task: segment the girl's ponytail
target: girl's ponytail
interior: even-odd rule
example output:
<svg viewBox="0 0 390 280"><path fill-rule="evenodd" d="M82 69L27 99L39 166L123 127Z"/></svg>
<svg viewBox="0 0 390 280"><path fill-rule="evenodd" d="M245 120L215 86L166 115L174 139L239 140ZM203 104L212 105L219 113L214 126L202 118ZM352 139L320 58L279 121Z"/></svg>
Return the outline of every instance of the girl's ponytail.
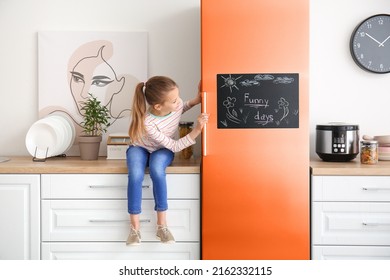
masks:
<svg viewBox="0 0 390 280"><path fill-rule="evenodd" d="M129 130L129 134L132 144L140 141L145 132L145 127L144 122L146 111L146 103L145 99L144 90L145 83L142 82L137 84L134 95L133 99L132 112L132 119Z"/></svg>

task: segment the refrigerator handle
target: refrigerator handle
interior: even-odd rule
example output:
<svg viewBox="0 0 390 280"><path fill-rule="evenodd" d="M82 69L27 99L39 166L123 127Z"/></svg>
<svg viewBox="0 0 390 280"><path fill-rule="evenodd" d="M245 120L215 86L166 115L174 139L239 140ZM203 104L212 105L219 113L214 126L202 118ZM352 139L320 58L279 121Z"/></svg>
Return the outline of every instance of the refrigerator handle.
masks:
<svg viewBox="0 0 390 280"><path fill-rule="evenodd" d="M207 124L205 124L203 128L202 137L202 156L206 156L207 154ZM204 91L203 93L202 102L202 113L207 113L207 92Z"/></svg>

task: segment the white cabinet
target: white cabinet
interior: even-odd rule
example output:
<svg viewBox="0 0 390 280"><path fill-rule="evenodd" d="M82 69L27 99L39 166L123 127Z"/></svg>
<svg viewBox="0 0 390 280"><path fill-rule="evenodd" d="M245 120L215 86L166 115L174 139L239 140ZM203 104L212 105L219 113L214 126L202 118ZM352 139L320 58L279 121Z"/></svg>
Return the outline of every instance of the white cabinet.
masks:
<svg viewBox="0 0 390 280"><path fill-rule="evenodd" d="M15 260L40 259L40 175L0 175L0 260L8 259Z"/></svg>
<svg viewBox="0 0 390 280"><path fill-rule="evenodd" d="M390 177L384 176L312 176L312 259L390 259Z"/></svg>
<svg viewBox="0 0 390 280"><path fill-rule="evenodd" d="M155 234L156 228L156 215L154 209L153 188L150 176L146 173L143 185L143 195L141 219L141 228L142 242L140 246L126 246L125 242L129 232L129 216L127 212L127 174L42 174L42 259L200 259L200 181L199 174L167 174L168 196L169 209L167 213L168 225L176 240L176 244L163 244L156 240Z"/></svg>

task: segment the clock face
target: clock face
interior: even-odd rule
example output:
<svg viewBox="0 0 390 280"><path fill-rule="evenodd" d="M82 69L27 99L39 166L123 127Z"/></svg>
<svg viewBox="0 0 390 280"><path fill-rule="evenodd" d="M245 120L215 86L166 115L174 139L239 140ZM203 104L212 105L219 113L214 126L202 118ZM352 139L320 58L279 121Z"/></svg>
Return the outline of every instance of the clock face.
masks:
<svg viewBox="0 0 390 280"><path fill-rule="evenodd" d="M382 14L380 15L376 15L366 19L356 27L352 34L350 42L350 49L353 58L358 65L365 70L375 73L390 73L390 15Z"/></svg>

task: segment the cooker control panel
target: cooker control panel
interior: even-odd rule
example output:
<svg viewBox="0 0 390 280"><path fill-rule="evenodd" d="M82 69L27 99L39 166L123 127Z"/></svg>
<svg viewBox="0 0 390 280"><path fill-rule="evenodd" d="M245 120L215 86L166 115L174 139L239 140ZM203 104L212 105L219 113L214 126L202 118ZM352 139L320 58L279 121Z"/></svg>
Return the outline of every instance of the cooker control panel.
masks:
<svg viewBox="0 0 390 280"><path fill-rule="evenodd" d="M333 146L333 153L345 153L345 144L338 144L334 143Z"/></svg>
<svg viewBox="0 0 390 280"><path fill-rule="evenodd" d="M332 143L332 152L335 153L345 153L346 151L346 145L345 140L346 138L345 131L335 131L333 132Z"/></svg>

